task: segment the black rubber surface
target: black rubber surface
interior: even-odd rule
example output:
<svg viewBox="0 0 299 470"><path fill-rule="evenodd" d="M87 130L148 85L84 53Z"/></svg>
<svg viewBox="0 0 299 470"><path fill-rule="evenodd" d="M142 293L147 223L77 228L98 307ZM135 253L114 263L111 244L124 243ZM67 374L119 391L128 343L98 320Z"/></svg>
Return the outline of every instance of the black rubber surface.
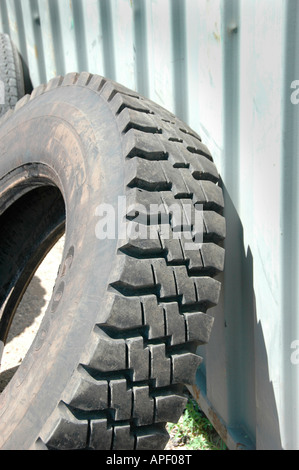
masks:
<svg viewBox="0 0 299 470"><path fill-rule="evenodd" d="M222 190L219 185L219 176L210 153L197 134L171 113L127 88L96 75L75 73L56 78L25 96L17 105L14 112L4 116L0 123L0 277L0 339L4 342L16 307L35 269L65 228L66 236L64 252L52 298L39 331L28 353L17 372L0 397L0 449L163 449L169 439L164 424L179 419L185 407L184 384L193 384L201 358L196 355L197 346L208 341L214 318L206 311L217 303L221 284L214 278L223 268L225 227ZM117 211L125 199L126 203L123 220L126 228L124 237L103 237L103 204ZM203 243L198 243L195 220L202 205ZM147 237L135 237L142 228ZM179 206L182 217L175 211Z"/></svg>
<svg viewBox="0 0 299 470"><path fill-rule="evenodd" d="M10 109L13 109L17 102L19 100L24 96L25 92L24 74L23 69L22 60L15 46L7 34L1 33L0 36L0 80L3 84L0 83L1 88L0 101L0 116ZM4 97L1 95L4 87Z"/></svg>

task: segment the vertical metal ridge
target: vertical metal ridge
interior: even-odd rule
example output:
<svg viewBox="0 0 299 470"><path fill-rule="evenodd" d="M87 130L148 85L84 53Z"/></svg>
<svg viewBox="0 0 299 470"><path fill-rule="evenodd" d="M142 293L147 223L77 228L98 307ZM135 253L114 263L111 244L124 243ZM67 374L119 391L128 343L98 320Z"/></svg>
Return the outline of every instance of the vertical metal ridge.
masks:
<svg viewBox="0 0 299 470"><path fill-rule="evenodd" d="M103 46L102 50L104 61L104 75L108 78L115 80L116 79L115 66L115 54L114 50L113 29L113 24L110 0L99 0L99 5L101 20L102 36L103 42Z"/></svg>
<svg viewBox="0 0 299 470"><path fill-rule="evenodd" d="M298 218L299 200L298 180L299 174L298 156L299 144L298 134L299 124L299 104L291 103L292 82L299 79L299 62L298 58L299 28L298 20L299 16L299 4L297 0L289 0L284 3L284 58L283 68L285 72L283 84L283 112L282 147L281 152L282 158L281 165L282 171L281 210L282 238L281 263L282 297L281 313L284 319L283 324L282 371L283 381L283 412L281 418L282 435L284 447L288 449L294 449L298 448L299 435L298 430L299 407L298 390L298 364L291 363L292 341L299 341L298 302L298 291L299 287L298 268L299 257L298 244L298 236L299 222Z"/></svg>
<svg viewBox="0 0 299 470"><path fill-rule="evenodd" d="M26 64L28 64L28 55L26 39L25 27L24 24L22 8L21 2L17 0L14 0L15 11L17 24L18 24L18 40L19 38L18 44L21 55Z"/></svg>
<svg viewBox="0 0 299 470"><path fill-rule="evenodd" d="M58 0L48 0L48 5L50 20L51 33L53 44L51 45L54 50L54 54L56 70L56 75L65 75L66 71L65 69L64 52L61 27L60 16L58 5Z"/></svg>
<svg viewBox="0 0 299 470"><path fill-rule="evenodd" d="M186 7L185 0L171 0L171 23L172 43L173 65L174 94L175 106L175 113L183 120L188 121L188 91L187 86L188 82L187 71L186 31Z"/></svg>
<svg viewBox="0 0 299 470"><path fill-rule="evenodd" d="M147 33L146 9L145 0L135 0L133 4L134 10L133 16L134 18L134 39L135 61L135 71L137 91L147 97L149 93L148 70L148 56Z"/></svg>
<svg viewBox="0 0 299 470"><path fill-rule="evenodd" d="M80 72L84 71L88 71L88 65L86 45L85 34L85 28L83 11L82 4L82 0L72 0L73 13L75 34L76 46L77 61L79 69L78 71Z"/></svg>
<svg viewBox="0 0 299 470"><path fill-rule="evenodd" d="M237 420L238 415L242 415L241 405L242 375L242 347L240 333L242 333L241 317L243 297L242 287L243 234L237 211L239 202L239 75L239 37L237 30L233 30L234 25L239 26L239 0L222 0L221 4L222 36L223 84L223 122L222 127L223 131L224 181L225 214L227 222L227 235L225 243L226 255L226 265L224 273L225 294L224 299L225 320L227 325L224 335L226 343L228 367L234 371L234 375L228 375L227 380L228 398L227 408L229 424L233 425ZM234 340L230 341L233 336Z"/></svg>
<svg viewBox="0 0 299 470"><path fill-rule="evenodd" d="M30 0L30 6L32 26L33 34L35 43L34 47L36 51L38 71L39 71L40 82L43 83L47 81L47 77L44 56L45 58L43 42L41 31L41 27L39 9L37 0Z"/></svg>
<svg viewBox="0 0 299 470"><path fill-rule="evenodd" d="M3 32L9 35L10 35L10 31L8 13L6 2L6 0L2 0L0 3L0 6L1 22Z"/></svg>
<svg viewBox="0 0 299 470"><path fill-rule="evenodd" d="M223 152L225 159L226 170L224 177L226 184L235 203L239 198L239 97L239 35L238 31L239 23L239 0L222 0L222 16L223 58L223 83L224 89L223 96L224 102L223 107L224 111L223 122Z"/></svg>

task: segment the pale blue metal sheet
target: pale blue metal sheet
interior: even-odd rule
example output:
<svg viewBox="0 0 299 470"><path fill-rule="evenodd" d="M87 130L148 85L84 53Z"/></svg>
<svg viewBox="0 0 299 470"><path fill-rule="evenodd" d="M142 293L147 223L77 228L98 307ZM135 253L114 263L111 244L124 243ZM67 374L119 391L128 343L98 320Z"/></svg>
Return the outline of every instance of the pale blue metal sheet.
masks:
<svg viewBox="0 0 299 470"><path fill-rule="evenodd" d="M0 0L0 29L10 34L29 67L34 87L56 75L85 70L106 76L140 92L177 114L199 133L212 152L222 178L226 203L227 230L225 271L220 305L214 309L215 322L209 346L199 349L205 361L199 370L197 388L192 391L230 448L299 449L299 412L298 408L299 388L298 261L298 153L299 106L295 86L299 76L299 3L294 0L10 0Z"/></svg>

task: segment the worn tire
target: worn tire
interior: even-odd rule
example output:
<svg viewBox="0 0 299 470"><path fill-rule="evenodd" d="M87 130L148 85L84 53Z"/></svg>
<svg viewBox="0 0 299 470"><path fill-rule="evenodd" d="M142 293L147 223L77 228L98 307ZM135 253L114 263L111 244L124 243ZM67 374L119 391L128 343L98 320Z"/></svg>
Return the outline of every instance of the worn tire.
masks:
<svg viewBox="0 0 299 470"><path fill-rule="evenodd" d="M223 269L225 225L223 214L223 196L217 172L210 153L197 134L165 109L120 85L96 75L74 73L56 78L37 88L18 103L13 113L5 115L0 123L0 305L1 311L0 338L4 343L16 307L35 269L66 227L64 251L52 297L40 328L27 355L0 397L0 449L163 449L168 441L165 423L179 420L185 406L184 384L192 384L201 359L196 353L197 346L208 341L213 321L207 310L218 302L220 284L214 277ZM103 236L103 207L116 209L125 196L127 204L125 216L126 237ZM194 233L196 203L203 206L203 244L191 241L186 236ZM139 239L133 235L142 224L151 238ZM173 203L184 211L180 221L172 210ZM152 225L149 209L160 218ZM167 238L162 227L170 229Z"/></svg>
<svg viewBox="0 0 299 470"><path fill-rule="evenodd" d="M0 80L2 81L4 90L4 103L0 102L0 116L7 112L9 109L13 109L16 104L25 94L25 84L22 60L15 46L7 34L1 33L0 36Z"/></svg>

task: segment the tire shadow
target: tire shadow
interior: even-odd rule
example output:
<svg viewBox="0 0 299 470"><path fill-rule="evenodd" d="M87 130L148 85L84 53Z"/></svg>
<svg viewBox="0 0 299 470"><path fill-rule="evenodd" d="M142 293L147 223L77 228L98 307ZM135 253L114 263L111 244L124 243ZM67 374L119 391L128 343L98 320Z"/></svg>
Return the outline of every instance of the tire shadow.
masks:
<svg viewBox="0 0 299 470"><path fill-rule="evenodd" d="M227 231L225 243L225 269L218 279L223 284L218 305L208 312L216 318L209 343L198 348L198 353L204 360L198 371L197 385L192 391L199 404L230 449L235 450L241 448L261 450L282 449L281 434L277 405L269 363L269 355L265 331L271 312L257 312L254 277L254 273L257 269L254 257L254 250L245 242L243 225L236 209L224 185L223 185Z"/></svg>
<svg viewBox="0 0 299 470"><path fill-rule="evenodd" d="M18 307L13 320L4 349L3 355L1 360L0 377L0 393L3 391L17 370L26 354L35 336L47 304L46 296L48 291L43 287L39 277L36 274L32 279Z"/></svg>
<svg viewBox="0 0 299 470"><path fill-rule="evenodd" d="M22 334L26 328L30 327L34 322L37 317L42 313L43 309L47 303L45 297L47 293L44 287L42 286L41 281L38 276L35 275L32 279L19 305L12 323L6 345L10 342L16 337Z"/></svg>
<svg viewBox="0 0 299 470"><path fill-rule="evenodd" d="M15 366L15 367L8 369L4 371L0 374L0 395L4 389L10 381L16 372L19 366Z"/></svg>

